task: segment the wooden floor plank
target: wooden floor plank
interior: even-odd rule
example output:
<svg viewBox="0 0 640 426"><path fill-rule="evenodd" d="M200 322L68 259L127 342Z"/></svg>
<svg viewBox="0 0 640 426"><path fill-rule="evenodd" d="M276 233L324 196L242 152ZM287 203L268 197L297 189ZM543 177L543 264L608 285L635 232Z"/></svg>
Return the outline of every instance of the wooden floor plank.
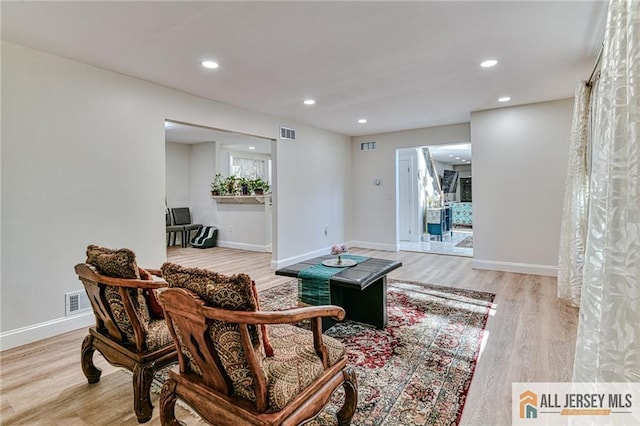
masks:
<svg viewBox="0 0 640 426"><path fill-rule="evenodd" d="M403 267L391 273L390 278L492 292L496 294L495 307L487 323L486 343L480 356L461 421L461 425L511 425L511 383L517 381L568 381L571 375L577 327L577 310L556 299L556 278L493 271L473 270L470 258L410 252L388 252L351 248L353 254L403 261ZM88 385L80 367L80 347L87 330L78 330L2 352L0 356L0 390L1 400L0 423L4 425L137 425L132 406L133 393L130 375L110 365L96 352L96 366L103 370L101 382ZM284 282L290 278L276 276L270 267L271 255L223 248L201 249L171 247L168 251L168 260L187 266L208 268L224 274L247 273L255 280L259 291ZM176 416L190 425L203 424L178 407ZM156 407L149 425L160 425ZM157 395L153 393L152 402L157 407Z"/></svg>

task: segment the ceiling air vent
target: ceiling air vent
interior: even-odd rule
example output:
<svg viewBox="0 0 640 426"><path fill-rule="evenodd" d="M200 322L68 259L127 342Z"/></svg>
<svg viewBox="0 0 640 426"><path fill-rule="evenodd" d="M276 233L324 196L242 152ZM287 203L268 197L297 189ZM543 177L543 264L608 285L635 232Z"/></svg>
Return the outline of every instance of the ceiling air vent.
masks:
<svg viewBox="0 0 640 426"><path fill-rule="evenodd" d="M280 139L289 140L295 140L296 138L296 131L293 129L288 128L284 127L280 127Z"/></svg>

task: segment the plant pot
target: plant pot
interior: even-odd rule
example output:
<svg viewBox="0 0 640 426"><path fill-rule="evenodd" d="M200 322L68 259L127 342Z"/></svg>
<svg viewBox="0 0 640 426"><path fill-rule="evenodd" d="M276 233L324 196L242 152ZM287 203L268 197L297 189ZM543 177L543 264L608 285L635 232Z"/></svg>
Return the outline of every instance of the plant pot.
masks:
<svg viewBox="0 0 640 426"><path fill-rule="evenodd" d="M254 194L257 195L264 195L264 190L261 188L257 188L254 190Z"/></svg>
<svg viewBox="0 0 640 426"><path fill-rule="evenodd" d="M244 184L241 187L242 195L249 195L248 185Z"/></svg>
<svg viewBox="0 0 640 426"><path fill-rule="evenodd" d="M216 190L212 190L211 193L212 196L220 196L220 191Z"/></svg>

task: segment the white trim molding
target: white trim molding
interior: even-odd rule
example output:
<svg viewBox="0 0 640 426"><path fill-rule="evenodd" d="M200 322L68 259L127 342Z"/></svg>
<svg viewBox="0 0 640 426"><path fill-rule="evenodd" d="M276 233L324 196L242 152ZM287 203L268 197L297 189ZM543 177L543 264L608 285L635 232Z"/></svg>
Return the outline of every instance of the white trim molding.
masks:
<svg viewBox="0 0 640 426"><path fill-rule="evenodd" d="M375 250L397 252L400 250L398 244L391 244L371 242L359 241L353 241L348 244L348 247L356 247Z"/></svg>
<svg viewBox="0 0 640 426"><path fill-rule="evenodd" d="M311 258L331 254L331 246L284 259L271 260L271 269L277 269L291 265ZM356 241L352 241L347 243L344 243L349 249L354 247L379 250L384 251L391 251L395 252L399 251L398 245L390 244L371 243ZM338 244L342 245L343 243Z"/></svg>
<svg viewBox="0 0 640 426"><path fill-rule="evenodd" d="M85 327L89 327L95 324L95 317L92 311L85 313L67 317L60 318L0 333L0 350L6 350L54 336L79 329Z"/></svg>
<svg viewBox="0 0 640 426"><path fill-rule="evenodd" d="M272 269L277 269L291 265L311 258L329 254L331 253L331 247L327 247L321 249L295 256L284 259L278 260L279 259L273 260L272 259L271 266Z"/></svg>
<svg viewBox="0 0 640 426"><path fill-rule="evenodd" d="M217 246L227 248L237 249L249 251L260 252L271 252L271 244L265 245L251 244L243 243L228 241L223 241L217 240Z"/></svg>
<svg viewBox="0 0 640 426"><path fill-rule="evenodd" d="M490 270L508 272L521 273L557 277L558 271L557 265L543 265L507 262L502 262L477 259L472 260L472 268L477 269Z"/></svg>

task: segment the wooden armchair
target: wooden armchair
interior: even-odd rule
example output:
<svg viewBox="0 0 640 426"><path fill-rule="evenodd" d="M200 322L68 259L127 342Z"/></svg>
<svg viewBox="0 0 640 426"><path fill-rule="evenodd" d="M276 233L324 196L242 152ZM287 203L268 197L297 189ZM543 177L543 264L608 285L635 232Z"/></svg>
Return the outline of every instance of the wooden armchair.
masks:
<svg viewBox="0 0 640 426"><path fill-rule="evenodd" d="M81 353L81 363L82 369L90 384L100 381L101 371L93 364L93 353L97 349L110 364L129 369L133 374L134 410L140 424L149 421L152 416L153 406L150 399L150 388L155 372L159 369L177 361L177 353L172 337L160 312L147 305L147 298L152 290L167 286L166 281L159 279L144 280L137 278L122 278L107 276L98 272L96 267L83 263L75 266L75 271L82 282L92 305L96 320L96 327L91 327L82 344ZM153 275L160 276L160 270L148 270ZM133 256L132 252L125 249L125 257ZM106 268L104 272L117 275L112 269ZM138 269L133 259L133 266L139 276ZM97 262L98 266L103 266L105 262Z"/></svg>
<svg viewBox="0 0 640 426"><path fill-rule="evenodd" d="M160 293L159 298L165 313L165 317L178 348L179 372L172 370L162 389L160 400L160 416L162 425L178 425L174 410L177 397L182 399L207 421L217 425L297 425L317 415L328 402L333 392L342 384L345 391L345 401L337 416L339 425L349 425L357 404L357 383L354 368L347 366L344 346L335 339L322 335L321 317L344 318L345 310L336 306L321 306L269 312L259 310L257 299L246 302L242 298L256 298L255 284L244 274L221 278L220 274L210 273L207 279L194 286L189 278L197 270L178 267L169 272L164 264L162 271L171 288ZM307 319L311 321L312 332L288 324ZM216 294L216 280L226 280L229 285Z"/></svg>

